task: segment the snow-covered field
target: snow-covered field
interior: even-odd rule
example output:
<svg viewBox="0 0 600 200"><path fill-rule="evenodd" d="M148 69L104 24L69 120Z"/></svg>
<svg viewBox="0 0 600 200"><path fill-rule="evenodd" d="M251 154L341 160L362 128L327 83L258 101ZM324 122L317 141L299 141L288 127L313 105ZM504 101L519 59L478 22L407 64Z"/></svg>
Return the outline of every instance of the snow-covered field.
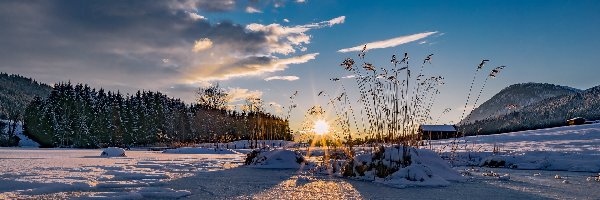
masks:
<svg viewBox="0 0 600 200"><path fill-rule="evenodd" d="M215 171L232 168L241 164L242 158L241 154L168 154L159 152L143 151L126 151L126 157L106 157L100 156L102 149L87 150L77 149L41 149L19 148L0 148L0 199L25 198L34 198L38 199L76 197L105 197L109 199L120 198L130 199L147 198L162 198L179 197L189 195L189 191L179 191L171 190L166 182L183 177L192 176L198 173Z"/></svg>
<svg viewBox="0 0 600 200"><path fill-rule="evenodd" d="M340 199L552 199L600 199L600 183L598 171L600 164L600 124L585 125L467 138L467 143L461 142L457 157L453 162L459 166L454 168L464 176L464 180L451 182L443 187L388 187L385 181L372 181L343 178L322 173L312 173L307 170L285 169L262 169L265 167L240 167L249 149L226 150L203 147L171 149L164 152L135 150L125 152L126 157L111 157L99 156L103 150L15 148L0 148L0 199L95 199L99 198L112 199ZM448 156L452 140L433 141L431 148ZM483 162L494 160L506 162L503 168L480 167ZM271 159L278 162L286 159L275 156ZM313 155L320 155L323 149L316 149ZM265 159L267 163L273 162Z"/></svg>
<svg viewBox="0 0 600 200"><path fill-rule="evenodd" d="M465 140L458 140L459 147L457 150L457 157L454 162L455 165L489 165L490 162L498 163L504 161L504 166L516 169L572 171L589 172L600 172L600 124L591 124L587 125L570 126L536 130L508 133L496 135L476 136L466 137ZM445 152L444 156L451 157L451 149L454 139L446 139L448 140L433 141L431 146L427 147L439 152Z"/></svg>

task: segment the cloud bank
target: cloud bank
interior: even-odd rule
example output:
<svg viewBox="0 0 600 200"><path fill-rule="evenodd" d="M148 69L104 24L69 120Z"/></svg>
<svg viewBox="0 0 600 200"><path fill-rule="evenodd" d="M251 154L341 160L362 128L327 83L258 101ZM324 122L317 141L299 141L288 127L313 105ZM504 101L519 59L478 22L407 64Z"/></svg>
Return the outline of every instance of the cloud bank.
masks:
<svg viewBox="0 0 600 200"><path fill-rule="evenodd" d="M341 16L328 20L298 25L262 24L256 23L245 25L229 21L211 22L205 17L205 13L218 12L231 12L237 8L238 2L233 0L224 0L120 1L76 1L60 0L38 1L8 1L0 1L0 61L0 71L30 76L47 83L67 81L88 83L95 87L105 87L129 93L139 89L162 90L176 96L202 83L217 80L226 80L239 77L256 76L285 70L291 65L305 63L315 59L318 53L308 51L307 45L312 40L309 31L333 26L344 22L345 17ZM248 5L257 8L251 1Z"/></svg>

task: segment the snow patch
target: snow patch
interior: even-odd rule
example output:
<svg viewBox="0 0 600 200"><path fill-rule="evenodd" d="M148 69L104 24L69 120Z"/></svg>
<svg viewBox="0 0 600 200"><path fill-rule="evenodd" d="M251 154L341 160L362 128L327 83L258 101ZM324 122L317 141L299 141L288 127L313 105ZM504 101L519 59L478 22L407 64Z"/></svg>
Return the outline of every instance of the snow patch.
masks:
<svg viewBox="0 0 600 200"><path fill-rule="evenodd" d="M31 195L35 195L48 194L61 192L76 191L84 191L88 190L92 188L90 184L86 183L79 182L75 182L75 183L68 184L64 183L57 183L47 184L47 186L44 186L33 189L30 189L22 193L24 194Z"/></svg>
<svg viewBox="0 0 600 200"><path fill-rule="evenodd" d="M588 124L584 125L571 126L525 131L507 133L494 135L476 136L472 136L459 139L460 148L458 148L453 161L454 166L479 166L497 168L497 167L526 170L570 171L575 172L600 172L600 124ZM451 158L452 154L448 148L455 142L455 138L446 140L432 141L430 148L442 153L444 157Z"/></svg>
<svg viewBox="0 0 600 200"><path fill-rule="evenodd" d="M39 147L40 145L40 144L34 141L25 135L23 133L23 129L22 122L17 122L15 129L15 134L19 139L18 147ZM7 124L10 123L8 120L0 120L3 122ZM8 125L5 129L5 133L6 132L8 128Z"/></svg>
<svg viewBox="0 0 600 200"><path fill-rule="evenodd" d="M351 177L362 180L369 180L400 188L419 186L448 186L451 181L461 181L465 179L460 173L450 167L449 163L438 156L435 152L424 149L417 149L412 147L394 146L389 147L378 147L376 151L372 153L366 153L358 155L347 161L340 172L342 176Z"/></svg>
<svg viewBox="0 0 600 200"><path fill-rule="evenodd" d="M433 173L433 172L427 165L419 164L414 164L403 168L389 176L389 180L382 181L382 183L400 188L410 186L447 186L451 183L440 176Z"/></svg>
<svg viewBox="0 0 600 200"><path fill-rule="evenodd" d="M236 149L251 149L251 147L257 148L258 147L272 147L270 148L279 147L283 147L288 148L297 147L301 146L297 143L292 141L278 140L259 140L255 141L247 140L237 140L239 141L235 141L227 143L204 143L197 145L200 147L209 148L213 148Z"/></svg>
<svg viewBox="0 0 600 200"><path fill-rule="evenodd" d="M100 156L107 157L126 157L125 152L125 150L121 148L115 147L109 147L105 149L104 149L100 155Z"/></svg>

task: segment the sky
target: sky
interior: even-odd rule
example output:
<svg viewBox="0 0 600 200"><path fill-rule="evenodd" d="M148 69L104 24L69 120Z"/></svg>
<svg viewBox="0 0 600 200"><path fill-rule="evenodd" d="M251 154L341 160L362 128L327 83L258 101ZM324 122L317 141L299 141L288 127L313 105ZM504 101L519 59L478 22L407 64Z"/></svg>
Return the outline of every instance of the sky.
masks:
<svg viewBox="0 0 600 200"><path fill-rule="evenodd" d="M497 78L489 81L482 95L482 102L509 85L528 82L552 83L582 89L600 85L597 76L600 72L597 57L600 52L600 1L561 1L543 0L521 1L415 1L291 0L247 1L225 0L126 1L106 0L73 1L67 0L2 0L0 4L0 71L30 77L49 84L67 81L89 84L94 87L133 93L138 90L160 91L192 103L198 88L217 82L229 91L236 101L231 105L239 105L246 97L261 97L269 111L282 114L278 106L288 107L291 94L298 91L295 102L299 106L292 111L292 127L297 129L307 109L316 104L326 105L327 99L317 96L320 91L339 92L340 85L329 80L350 75L338 65L347 57L355 58L365 43L368 47L366 59L376 65L388 65L392 54L403 55L406 51L413 60L421 60L430 54L434 54L429 65L424 68L425 75L442 75L446 80L432 109L433 118L440 118L440 123L455 123L459 121L475 69L482 59L490 59L476 80L474 90L478 91L486 73L494 67L502 65L507 66ZM354 80L342 79L343 84L350 90L357 87ZM445 108L452 108L451 112L441 114Z"/></svg>

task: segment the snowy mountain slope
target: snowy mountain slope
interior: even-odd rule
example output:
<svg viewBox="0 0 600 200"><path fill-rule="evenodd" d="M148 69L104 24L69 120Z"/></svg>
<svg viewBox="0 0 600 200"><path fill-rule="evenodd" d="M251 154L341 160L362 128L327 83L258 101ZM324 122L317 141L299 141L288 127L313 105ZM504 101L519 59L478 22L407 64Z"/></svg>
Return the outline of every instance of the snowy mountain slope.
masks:
<svg viewBox="0 0 600 200"><path fill-rule="evenodd" d="M504 115L510 112L520 110L525 107L536 103L542 100L563 95L575 94L582 91L577 89L563 86L545 83L523 83L512 85L502 90L480 106L474 110L462 121L458 124L465 124L472 123L476 121L499 116Z"/></svg>
<svg viewBox="0 0 600 200"><path fill-rule="evenodd" d="M469 135L474 135L478 132L481 134L492 134L519 131L553 127L566 125L566 120L576 117L581 117L591 120L600 119L600 85L577 93L547 98L516 111L511 112L507 114L479 121L472 124L463 125L458 129Z"/></svg>

